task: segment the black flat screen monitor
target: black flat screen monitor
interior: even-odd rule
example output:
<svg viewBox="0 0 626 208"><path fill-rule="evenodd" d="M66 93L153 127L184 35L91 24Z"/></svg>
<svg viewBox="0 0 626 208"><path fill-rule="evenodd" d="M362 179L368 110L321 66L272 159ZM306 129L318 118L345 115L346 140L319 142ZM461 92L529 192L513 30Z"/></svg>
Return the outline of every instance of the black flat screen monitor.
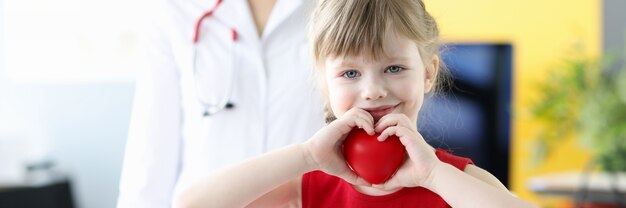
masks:
<svg viewBox="0 0 626 208"><path fill-rule="evenodd" d="M476 165L490 172L508 187L510 149L511 99L512 49L511 44L494 44L452 43L446 45L442 53L442 59L446 64L454 86L438 94L426 99L418 121L418 128L429 144L436 148L440 148L452 151L453 154L471 158Z"/></svg>

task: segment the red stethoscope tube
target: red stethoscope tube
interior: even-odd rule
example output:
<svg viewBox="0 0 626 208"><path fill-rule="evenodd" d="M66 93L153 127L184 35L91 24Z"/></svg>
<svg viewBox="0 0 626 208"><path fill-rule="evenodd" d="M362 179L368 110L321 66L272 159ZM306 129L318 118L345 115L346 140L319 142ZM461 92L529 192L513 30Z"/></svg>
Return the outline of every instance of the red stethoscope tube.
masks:
<svg viewBox="0 0 626 208"><path fill-rule="evenodd" d="M234 83L235 74L236 67L235 54L235 44L238 39L238 34L235 28L231 27L230 29L232 45L231 48L232 57L231 68L231 81L229 85L227 85L225 90L226 92L225 96L216 104L207 102L202 99L200 87L198 87L199 79L198 81L197 74L196 61L198 42L199 44L200 29L202 24L206 18L211 17L222 2L222 0L217 0L214 6L204 13L197 21L195 25L193 40L193 67L194 79L199 102L203 105L204 109L203 116L205 117L209 116L226 109L230 109L234 107L234 105L231 101L232 94L232 90Z"/></svg>
<svg viewBox="0 0 626 208"><path fill-rule="evenodd" d="M217 0L214 6L206 12L198 19L196 23L194 33L193 42L195 45L198 41L199 39L200 25L201 27L203 21L208 17L212 16L214 12L222 2L222 0ZM231 35L232 41L236 41L237 39L237 33L235 29L233 28L231 28Z"/></svg>

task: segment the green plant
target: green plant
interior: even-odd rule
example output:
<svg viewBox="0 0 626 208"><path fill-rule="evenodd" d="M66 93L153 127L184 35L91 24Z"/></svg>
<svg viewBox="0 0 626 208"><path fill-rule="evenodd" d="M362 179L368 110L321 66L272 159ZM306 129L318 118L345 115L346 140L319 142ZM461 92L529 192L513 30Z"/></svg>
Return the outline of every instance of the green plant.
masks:
<svg viewBox="0 0 626 208"><path fill-rule="evenodd" d="M541 130L536 140L535 150L536 154L534 161L541 161L570 134L576 135L585 146L590 148L595 164L599 165L601 169L608 171L626 171L626 68L615 67L615 60L607 57L593 58L582 55L579 49L577 53L564 61L557 70L551 70L547 79L537 85L542 96L540 100L533 105L532 114L542 123L545 128Z"/></svg>

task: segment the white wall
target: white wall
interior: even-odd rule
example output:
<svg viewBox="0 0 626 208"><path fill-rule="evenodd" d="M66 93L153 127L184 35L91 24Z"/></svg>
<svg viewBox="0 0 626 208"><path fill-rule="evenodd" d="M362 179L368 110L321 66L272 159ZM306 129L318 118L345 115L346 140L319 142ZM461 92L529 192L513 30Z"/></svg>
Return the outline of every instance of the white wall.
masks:
<svg viewBox="0 0 626 208"><path fill-rule="evenodd" d="M117 187L120 175L124 144L128 126L133 89L133 83L111 83L107 84L95 84L57 85L53 84L39 85L11 85L7 87L9 93L3 93L1 98L5 109L0 114L0 120L7 121L20 120L11 128L16 129L33 129L42 132L49 146L49 154L60 167L62 171L70 175L74 195L78 207L101 208L107 208L114 207L118 191ZM29 126L19 126L27 123Z"/></svg>
<svg viewBox="0 0 626 208"><path fill-rule="evenodd" d="M70 176L76 207L97 208L108 208L115 207L118 191L118 186L134 88L134 82L126 75L122 75L123 79L66 81L68 80L23 81L13 79L7 75L9 71L6 67L6 55L12 51L6 51L6 35L4 14L6 2L12 0L0 0L0 132L11 132L12 137L26 140L30 139L40 141L37 145L28 147L46 155L53 159L61 170ZM115 73L113 77L119 77Z"/></svg>

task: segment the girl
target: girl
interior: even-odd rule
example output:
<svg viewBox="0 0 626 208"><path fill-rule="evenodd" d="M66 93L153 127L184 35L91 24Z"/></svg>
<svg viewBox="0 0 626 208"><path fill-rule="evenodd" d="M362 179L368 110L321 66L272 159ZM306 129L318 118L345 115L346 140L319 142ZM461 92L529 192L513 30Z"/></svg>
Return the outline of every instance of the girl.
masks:
<svg viewBox="0 0 626 208"><path fill-rule="evenodd" d="M469 159L454 156L441 150L436 150L427 144L417 130L417 116L423 102L424 94L435 90L440 62L438 55L438 29L434 20L426 11L422 0L320 0L313 15L310 34L319 85L327 101L328 125L321 129L305 143L293 145L257 157L207 176L184 191L176 197L175 205L181 207L276 207L280 206L301 207L512 207L531 207L531 205L515 197L490 173L472 164ZM341 146L346 136L354 128L361 128L371 135L381 133L377 140L382 141L392 135L397 136L406 149L408 158L394 176L383 184L370 184L350 170L341 153Z"/></svg>

